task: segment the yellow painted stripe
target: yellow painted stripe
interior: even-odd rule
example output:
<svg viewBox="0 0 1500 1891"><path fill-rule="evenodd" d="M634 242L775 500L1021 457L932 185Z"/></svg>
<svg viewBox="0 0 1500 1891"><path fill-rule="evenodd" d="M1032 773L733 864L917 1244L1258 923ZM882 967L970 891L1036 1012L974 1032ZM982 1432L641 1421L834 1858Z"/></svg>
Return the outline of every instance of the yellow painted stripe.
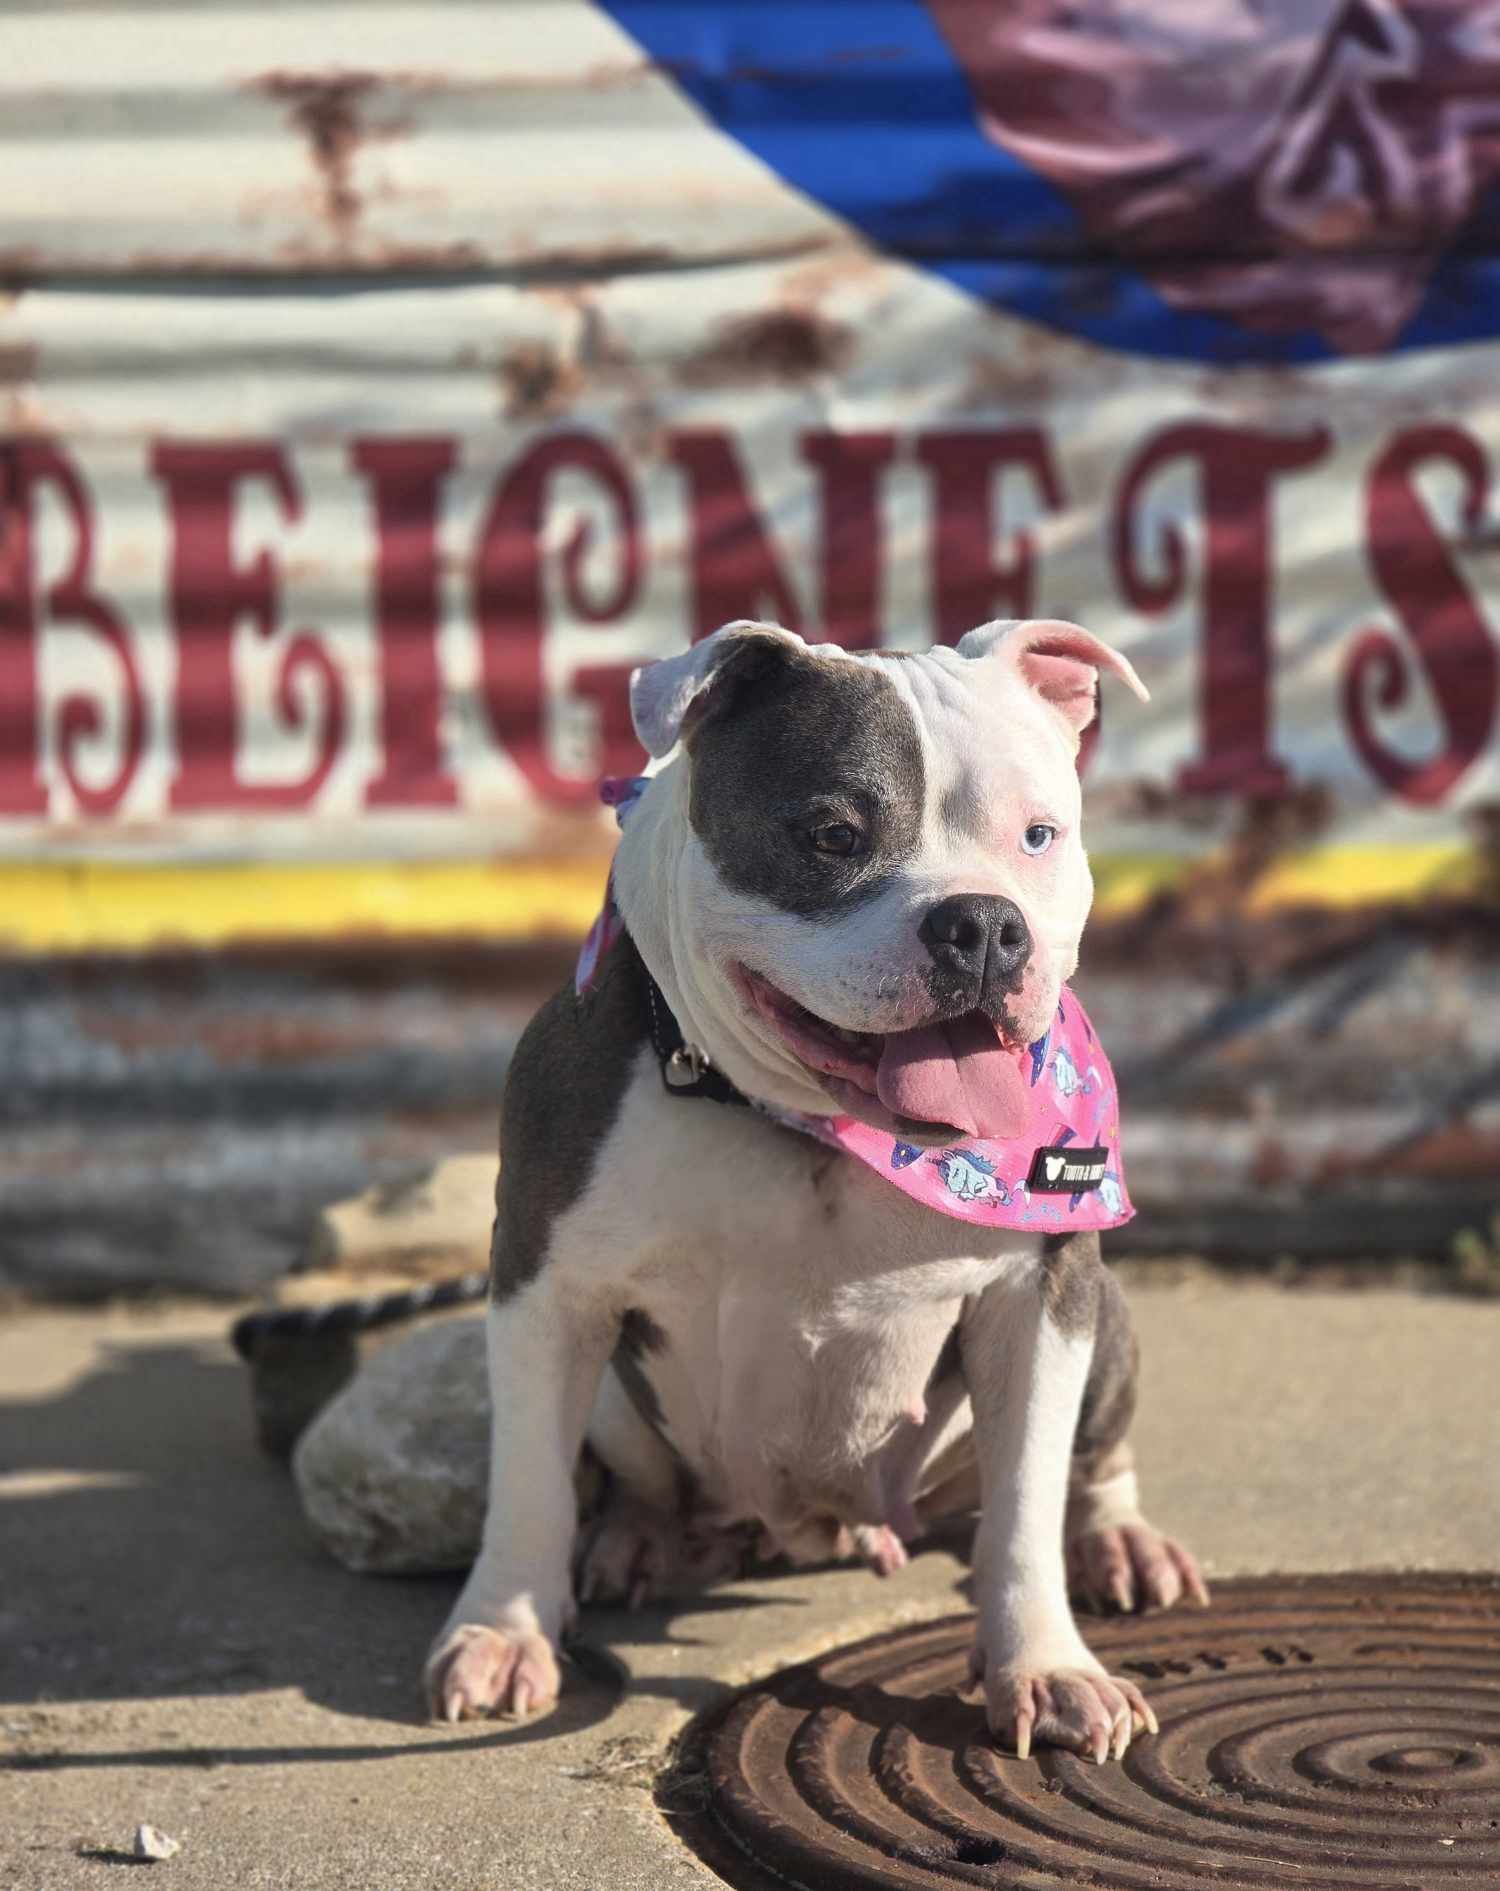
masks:
<svg viewBox="0 0 1500 1891"><path fill-rule="evenodd" d="M0 952L25 953L131 950L177 945L198 947L368 937L463 938L508 943L582 935L598 912L606 870L603 860L494 862L260 863L241 865L168 864L141 866L96 862L0 864ZM1302 904L1345 907L1468 892L1478 883L1477 856L1460 842L1401 848L1335 846L1287 857L1259 880L1248 905L1256 913ZM1122 917L1211 862L1167 855L1107 855L1093 859L1098 917Z"/></svg>
<svg viewBox="0 0 1500 1891"><path fill-rule="evenodd" d="M1184 879L1195 863L1183 857L1167 855L1091 855L1089 862L1095 885L1094 914L1103 917L1125 916L1141 907L1153 896L1176 886Z"/></svg>
<svg viewBox="0 0 1500 1891"><path fill-rule="evenodd" d="M1473 848L1462 841L1399 846L1331 845L1288 855L1268 869L1256 883L1245 906L1250 913L1264 913L1296 906L1343 908L1410 901L1440 893L1454 898L1475 891L1481 879L1479 860ZM1123 855L1090 857L1096 885L1095 916L1124 917L1155 895L1178 886L1197 873L1211 873L1223 856Z"/></svg>
<svg viewBox="0 0 1500 1891"><path fill-rule="evenodd" d="M1366 904L1401 903L1436 894L1459 897L1476 891L1482 879L1477 851L1460 841L1393 848L1350 845L1309 850L1277 862L1257 884L1248 905L1253 912L1297 905L1351 907Z"/></svg>
<svg viewBox="0 0 1500 1891"><path fill-rule="evenodd" d="M383 936L461 938L522 942L550 936L581 936L598 913L607 867L604 861L419 862L126 866L94 862L0 865L0 949L16 952L74 952Z"/></svg>

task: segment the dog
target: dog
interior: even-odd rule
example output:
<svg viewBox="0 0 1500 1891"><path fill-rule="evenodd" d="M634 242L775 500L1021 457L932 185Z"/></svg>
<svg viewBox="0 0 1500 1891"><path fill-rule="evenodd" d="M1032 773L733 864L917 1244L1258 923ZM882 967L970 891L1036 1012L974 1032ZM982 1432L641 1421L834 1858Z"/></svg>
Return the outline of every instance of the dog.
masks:
<svg viewBox="0 0 1500 1891"><path fill-rule="evenodd" d="M541 1010L522 1037L506 1080L487 1326L493 1433L487 1518L479 1557L424 1670L428 1705L439 1719L529 1712L556 1698L558 1644L580 1600L657 1597L741 1572L749 1543L801 1563L855 1555L887 1574L934 1522L977 1510L973 1668L994 1738L1022 1755L1048 1742L1105 1761L1156 1721L1135 1683L1104 1671L1075 1626L1068 1588L1120 1611L1208 1599L1198 1564L1142 1517L1130 1445L1137 1349L1119 1288L1100 1263L1097 1228L1125 1214L1106 1061L1065 982L1073 971L1093 886L1081 838L1078 754L1105 673L1146 694L1130 663L1079 626L1053 621L994 623L918 656L811 645L775 624L741 621L631 677L631 714L653 766L622 825L607 913L584 975ZM609 1475L601 1511L580 1530L573 1473L585 1445ZM1095 1112L1056 1134L1027 1168L1028 1135L1066 1110Z"/></svg>

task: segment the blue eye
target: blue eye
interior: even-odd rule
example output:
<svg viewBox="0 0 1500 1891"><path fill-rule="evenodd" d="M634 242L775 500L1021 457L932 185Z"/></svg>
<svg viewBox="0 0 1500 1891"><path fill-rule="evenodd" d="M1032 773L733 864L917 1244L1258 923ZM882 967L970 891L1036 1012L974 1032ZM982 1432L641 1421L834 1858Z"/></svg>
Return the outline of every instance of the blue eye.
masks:
<svg viewBox="0 0 1500 1891"><path fill-rule="evenodd" d="M1033 823L1026 829L1021 842L1022 849L1026 854L1036 856L1046 852L1056 837L1057 829L1045 823Z"/></svg>

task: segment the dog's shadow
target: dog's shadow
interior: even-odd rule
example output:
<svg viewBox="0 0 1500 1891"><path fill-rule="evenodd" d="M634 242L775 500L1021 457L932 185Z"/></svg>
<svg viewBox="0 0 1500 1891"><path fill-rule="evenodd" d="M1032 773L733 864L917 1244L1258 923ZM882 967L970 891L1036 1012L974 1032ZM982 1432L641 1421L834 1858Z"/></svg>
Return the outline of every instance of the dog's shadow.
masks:
<svg viewBox="0 0 1500 1891"><path fill-rule="evenodd" d="M607 1715L620 1694L620 1678L605 1661L578 1671L555 1713L529 1724L490 1723L427 1729L417 1684L421 1656L456 1593L457 1578L374 1580L344 1571L317 1546L304 1523L290 1475L255 1444L247 1375L216 1340L106 1345L85 1373L48 1397L0 1399L0 1489L4 1496L7 1578L0 1604L0 1704L46 1714L52 1703L254 1697L288 1690L355 1723L348 1743L259 1745L250 1711L240 1723L247 1737L200 1748L176 1743L156 1751L60 1753L43 1736L26 1742L10 1764L22 1767L258 1763L380 1757L406 1751L525 1740L582 1727ZM406 1732L393 1742L378 1737L380 1724Z"/></svg>
<svg viewBox="0 0 1500 1891"><path fill-rule="evenodd" d="M484 1721L449 1727L428 1724L416 1684L421 1657L457 1592L459 1577L369 1578L341 1569L310 1538L287 1470L262 1454L254 1440L248 1378L214 1338L106 1346L85 1373L47 1397L0 1399L0 1454L9 1576L0 1603L0 1705L19 1708L84 1701L240 1698L291 1691L345 1719L349 1738L298 1745L256 1743L252 1712L242 1718L247 1738L120 1751L63 1752L44 1738L26 1742L10 1764L22 1767L174 1766L372 1759L400 1753L516 1745L582 1731L607 1719L625 1692L657 1694L697 1713L726 1692L710 1675L639 1658L643 1648L697 1645L692 1618L793 1602L792 1585L770 1568L747 1581L639 1612L589 1608L568 1648L563 1697L549 1713L524 1722Z"/></svg>

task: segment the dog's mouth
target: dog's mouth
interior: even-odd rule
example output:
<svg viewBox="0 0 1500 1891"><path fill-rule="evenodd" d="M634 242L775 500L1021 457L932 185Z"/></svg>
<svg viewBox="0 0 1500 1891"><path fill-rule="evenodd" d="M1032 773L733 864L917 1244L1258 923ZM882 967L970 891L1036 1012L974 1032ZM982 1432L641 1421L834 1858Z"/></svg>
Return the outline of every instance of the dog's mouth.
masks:
<svg viewBox="0 0 1500 1891"><path fill-rule="evenodd" d="M849 1030L824 1019L746 967L742 977L752 1004L801 1064L821 1078L833 1096L857 1115L895 1123L905 1131L953 1132L985 1138L1012 1138L1024 1134L1029 1118L1027 1087L1019 1064L1025 1047L1008 1044L998 1024L977 1010L893 1033Z"/></svg>

